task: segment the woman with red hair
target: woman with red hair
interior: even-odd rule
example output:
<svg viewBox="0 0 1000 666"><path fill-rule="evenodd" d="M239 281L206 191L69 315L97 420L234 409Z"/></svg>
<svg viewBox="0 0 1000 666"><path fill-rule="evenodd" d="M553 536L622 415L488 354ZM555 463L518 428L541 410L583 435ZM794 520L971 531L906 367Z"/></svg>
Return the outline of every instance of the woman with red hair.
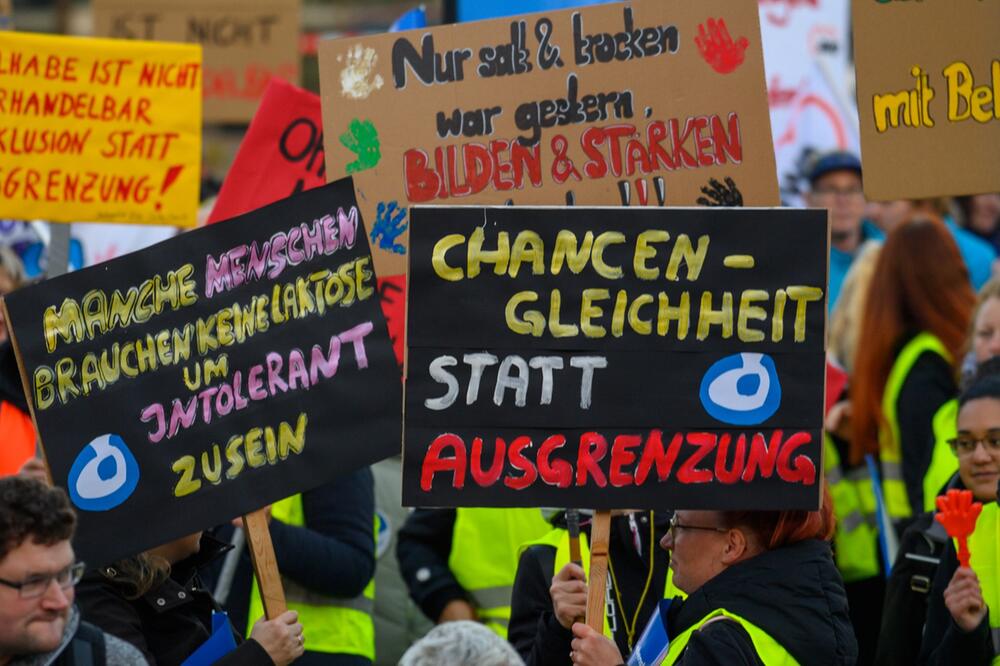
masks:
<svg viewBox="0 0 1000 666"><path fill-rule="evenodd" d="M933 509L936 495L958 468L947 441L955 436L958 390L956 365L962 359L975 300L964 263L951 236L941 220L927 213L918 213L897 225L887 237L879 257L866 301L852 387L853 456L856 463L867 453L880 455L882 484L887 512L898 524L918 513Z"/></svg>
<svg viewBox="0 0 1000 666"><path fill-rule="evenodd" d="M718 664L749 666L784 664L809 664L819 666L847 666L857 662L857 643L849 620L846 594L829 545L834 527L829 491L824 487L822 508L817 511L676 511L669 531L660 544L670 550L674 584L689 596L674 599L666 617L671 644L663 665ZM574 663L591 666L616 666L624 661L615 644L586 625L577 622L571 657Z"/></svg>

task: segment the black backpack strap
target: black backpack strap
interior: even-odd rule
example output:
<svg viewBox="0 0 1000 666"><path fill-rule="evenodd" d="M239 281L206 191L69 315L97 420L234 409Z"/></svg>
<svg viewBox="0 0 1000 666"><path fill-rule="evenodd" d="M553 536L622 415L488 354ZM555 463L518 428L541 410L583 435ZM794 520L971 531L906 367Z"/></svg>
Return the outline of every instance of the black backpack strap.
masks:
<svg viewBox="0 0 1000 666"><path fill-rule="evenodd" d="M70 659L69 663L75 666L104 666L106 662L106 649L104 632L88 623L81 621L75 636L63 654Z"/></svg>

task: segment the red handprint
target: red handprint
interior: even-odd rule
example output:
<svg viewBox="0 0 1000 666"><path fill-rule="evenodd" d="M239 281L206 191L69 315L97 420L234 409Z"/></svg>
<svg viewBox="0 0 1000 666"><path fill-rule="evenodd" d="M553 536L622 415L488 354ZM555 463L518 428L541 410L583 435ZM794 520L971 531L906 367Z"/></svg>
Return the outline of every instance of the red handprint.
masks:
<svg viewBox="0 0 1000 666"><path fill-rule="evenodd" d="M951 489L945 496L938 496L935 501L939 510L935 517L937 521L943 525L949 536L958 540L958 558L961 566L968 568L971 554L968 548L967 538L975 531L975 525L983 505L979 502L972 502L972 491Z"/></svg>
<svg viewBox="0 0 1000 666"><path fill-rule="evenodd" d="M695 38L696 44L705 61L716 71L722 74L727 74L733 71L744 62L744 53L749 45L749 40L745 37L740 37L735 43L730 35L724 19L715 20L710 17L707 21L707 31L705 24L699 24L698 29L699 34Z"/></svg>

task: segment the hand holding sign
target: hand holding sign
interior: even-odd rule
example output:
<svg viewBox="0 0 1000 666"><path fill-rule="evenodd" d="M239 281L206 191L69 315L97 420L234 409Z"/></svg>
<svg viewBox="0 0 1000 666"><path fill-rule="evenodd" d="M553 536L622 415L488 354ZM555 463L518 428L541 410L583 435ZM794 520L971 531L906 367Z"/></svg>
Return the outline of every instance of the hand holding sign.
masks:
<svg viewBox="0 0 1000 666"><path fill-rule="evenodd" d="M949 536L958 541L958 557L961 567L969 568L970 553L967 541L969 536L974 532L976 521L982 509L982 504L978 502L972 502L972 493L968 490L960 490L952 489L944 496L940 496L935 500L939 511L935 516L936 520L944 526Z"/></svg>

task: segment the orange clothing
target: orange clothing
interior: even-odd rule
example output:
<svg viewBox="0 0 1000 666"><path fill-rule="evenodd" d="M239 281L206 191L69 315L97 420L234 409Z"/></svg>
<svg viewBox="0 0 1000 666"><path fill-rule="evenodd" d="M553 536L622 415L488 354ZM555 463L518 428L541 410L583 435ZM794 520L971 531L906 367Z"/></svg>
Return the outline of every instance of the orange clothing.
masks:
<svg viewBox="0 0 1000 666"><path fill-rule="evenodd" d="M0 477L17 473L23 464L36 454L36 436L30 416L26 414L9 402L4 401L0 403Z"/></svg>

